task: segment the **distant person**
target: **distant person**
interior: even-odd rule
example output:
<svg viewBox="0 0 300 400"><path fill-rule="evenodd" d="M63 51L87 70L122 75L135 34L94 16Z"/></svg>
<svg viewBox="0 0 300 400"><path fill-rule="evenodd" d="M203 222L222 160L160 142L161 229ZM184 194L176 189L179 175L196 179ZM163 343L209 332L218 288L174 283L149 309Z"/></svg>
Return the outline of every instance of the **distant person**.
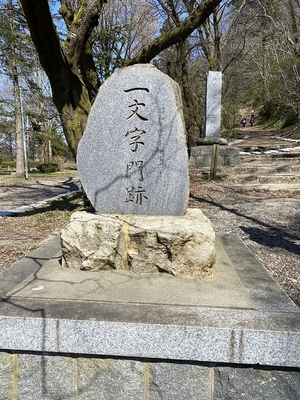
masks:
<svg viewBox="0 0 300 400"><path fill-rule="evenodd" d="M244 117L241 121L242 126L245 127L246 125L246 118Z"/></svg>
<svg viewBox="0 0 300 400"><path fill-rule="evenodd" d="M251 115L250 119L250 123L251 127L253 126L254 122L254 115Z"/></svg>

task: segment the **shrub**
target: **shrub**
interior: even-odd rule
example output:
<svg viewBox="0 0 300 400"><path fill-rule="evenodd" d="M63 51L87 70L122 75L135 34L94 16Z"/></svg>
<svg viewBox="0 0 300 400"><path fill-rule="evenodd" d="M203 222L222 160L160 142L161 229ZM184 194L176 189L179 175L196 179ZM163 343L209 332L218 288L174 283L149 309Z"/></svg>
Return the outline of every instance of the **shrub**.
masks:
<svg viewBox="0 0 300 400"><path fill-rule="evenodd" d="M16 168L16 162L14 161L2 161L1 163L1 167L4 168Z"/></svg>
<svg viewBox="0 0 300 400"><path fill-rule="evenodd" d="M54 163L44 163L46 164L42 164L37 167L41 172L46 173L50 173L55 172L59 170L58 164Z"/></svg>
<svg viewBox="0 0 300 400"><path fill-rule="evenodd" d="M298 113L294 112L296 111L291 110L285 117L285 119L284 123L282 127L284 128L292 126L296 124L298 120Z"/></svg>
<svg viewBox="0 0 300 400"><path fill-rule="evenodd" d="M30 159L29 164L30 169L38 169L39 165L40 165L39 162L40 161L35 161L31 160Z"/></svg>
<svg viewBox="0 0 300 400"><path fill-rule="evenodd" d="M298 117L298 113L294 111L292 107L286 104L274 101L266 102L259 112L259 123L264 125L275 126L285 128L296 124Z"/></svg>

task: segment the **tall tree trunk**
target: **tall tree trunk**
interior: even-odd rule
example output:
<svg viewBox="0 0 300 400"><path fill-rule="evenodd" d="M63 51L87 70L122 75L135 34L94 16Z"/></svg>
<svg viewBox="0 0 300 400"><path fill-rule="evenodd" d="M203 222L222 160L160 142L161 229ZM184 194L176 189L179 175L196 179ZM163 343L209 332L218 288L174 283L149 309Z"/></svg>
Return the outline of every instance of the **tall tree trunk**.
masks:
<svg viewBox="0 0 300 400"><path fill-rule="evenodd" d="M73 75L71 72L71 76L67 76L61 83L67 92L67 94L62 92L61 87L57 87L56 82L52 83L53 96L53 100L59 112L62 125L68 145L72 153L75 160L76 160L77 148L86 126L91 104L87 88L80 78L79 76Z"/></svg>
<svg viewBox="0 0 300 400"><path fill-rule="evenodd" d="M84 50L88 41L90 32L97 23L97 16L99 16L103 1L89 0L83 0L76 13L72 8L70 2L63 2L65 7L70 7L68 17L69 31L68 38L62 46L60 40L54 27L47 0L41 0L37 1L29 0L20 0L30 29L32 39L37 50L41 64L47 75L51 85L54 103L58 110L66 139L75 160L76 156L78 143L83 134L91 106L91 97L85 82L90 81L91 73L86 80L82 74L85 72L78 69L79 63L83 68L87 68L87 63L91 64L90 58L84 63ZM87 51L86 58L90 55Z"/></svg>
<svg viewBox="0 0 300 400"><path fill-rule="evenodd" d="M22 114L21 95L19 81L17 72L17 68L14 68L13 77L14 98L15 110L15 119L16 141L16 175L20 176L24 174L24 152L23 131Z"/></svg>
<svg viewBox="0 0 300 400"><path fill-rule="evenodd" d="M16 175L20 176L24 174L24 155L23 136L22 113L21 91L19 81L19 77L17 67L16 55L15 46L15 40L14 25L13 21L12 12L10 12L10 25L11 37L10 41L11 59L11 69L13 85L14 97L15 124L16 144ZM12 8L12 4L8 4Z"/></svg>
<svg viewBox="0 0 300 400"><path fill-rule="evenodd" d="M196 146L195 128L197 119L194 102L193 95L191 91L191 87L189 77L188 65L186 56L187 52L187 40L181 42L178 49L179 53L179 59L181 71L180 84L182 92L183 97L185 120L187 140L187 145L189 148Z"/></svg>

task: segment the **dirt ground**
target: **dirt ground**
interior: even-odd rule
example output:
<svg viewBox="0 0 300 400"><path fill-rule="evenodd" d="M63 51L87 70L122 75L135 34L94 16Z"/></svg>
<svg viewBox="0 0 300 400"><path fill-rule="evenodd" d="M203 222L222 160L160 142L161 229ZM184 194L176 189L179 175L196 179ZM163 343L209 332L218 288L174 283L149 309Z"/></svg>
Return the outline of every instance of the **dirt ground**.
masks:
<svg viewBox="0 0 300 400"><path fill-rule="evenodd" d="M270 273L273 277L296 303L300 306L300 191L282 191L278 192L234 190L229 181L216 182L214 181L204 182L198 170L193 169L190 173L191 178L190 193L190 207L199 207L210 220L217 234L237 234L256 257Z"/></svg>
<svg viewBox="0 0 300 400"><path fill-rule="evenodd" d="M190 168L190 194L189 207L196 207L201 209L210 220L217 234L237 234L292 299L300 306L300 190L268 191L236 189L236 184L241 182L240 177L228 177L213 181L207 179L207 174L197 168ZM0 217L0 270L3 270L35 248L48 236L59 232L69 219L72 211L83 208L82 202L78 195L70 198L67 202L62 200L40 206L24 213ZM247 126L235 139L243 140L237 145L241 148L262 146L275 148L282 146L283 142L272 139L276 131L266 131L256 127L253 131ZM76 184L76 177L70 177L67 170L64 178L59 182L55 179L25 181L28 193L38 193L47 188L47 195L51 195L51 187L56 190L58 186L66 186ZM19 198L21 193L25 197L25 190L20 189L21 183L17 185L9 182L0 177L0 212L6 199L6 208L10 199ZM267 157L258 157L257 159L251 158L251 164L255 166L282 164L283 160L274 160ZM249 162L249 157L242 157L242 165ZM291 163L299 165L299 158L294 158ZM300 183L300 179L297 175L292 181ZM278 180L282 182L284 178L278 176Z"/></svg>

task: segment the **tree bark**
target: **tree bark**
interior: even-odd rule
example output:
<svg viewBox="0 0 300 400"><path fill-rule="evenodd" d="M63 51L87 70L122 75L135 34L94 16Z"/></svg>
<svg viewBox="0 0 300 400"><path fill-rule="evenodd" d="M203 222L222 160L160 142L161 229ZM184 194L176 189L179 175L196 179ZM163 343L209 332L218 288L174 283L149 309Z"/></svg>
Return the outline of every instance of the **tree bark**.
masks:
<svg viewBox="0 0 300 400"><path fill-rule="evenodd" d="M24 156L23 133L23 129L21 103L21 97L20 88L17 70L15 66L12 77L13 81L14 99L15 109L15 119L16 141L16 176L24 176L25 167L24 160Z"/></svg>
<svg viewBox="0 0 300 400"><path fill-rule="evenodd" d="M188 148L194 147L196 145L195 130L195 122L196 118L193 97L191 90L189 78L188 68L186 55L187 51L186 40L180 44L178 51L179 51L179 61L181 70L180 85L181 87L185 113L185 119L186 133L187 137L186 139Z"/></svg>
<svg viewBox="0 0 300 400"><path fill-rule="evenodd" d="M11 58L11 76L13 84L14 100L15 123L16 143L16 175L20 176L24 175L25 168L24 159L23 130L22 111L21 87L20 88L16 57L15 40L13 21L12 14L10 14L10 22L11 38L10 42Z"/></svg>

